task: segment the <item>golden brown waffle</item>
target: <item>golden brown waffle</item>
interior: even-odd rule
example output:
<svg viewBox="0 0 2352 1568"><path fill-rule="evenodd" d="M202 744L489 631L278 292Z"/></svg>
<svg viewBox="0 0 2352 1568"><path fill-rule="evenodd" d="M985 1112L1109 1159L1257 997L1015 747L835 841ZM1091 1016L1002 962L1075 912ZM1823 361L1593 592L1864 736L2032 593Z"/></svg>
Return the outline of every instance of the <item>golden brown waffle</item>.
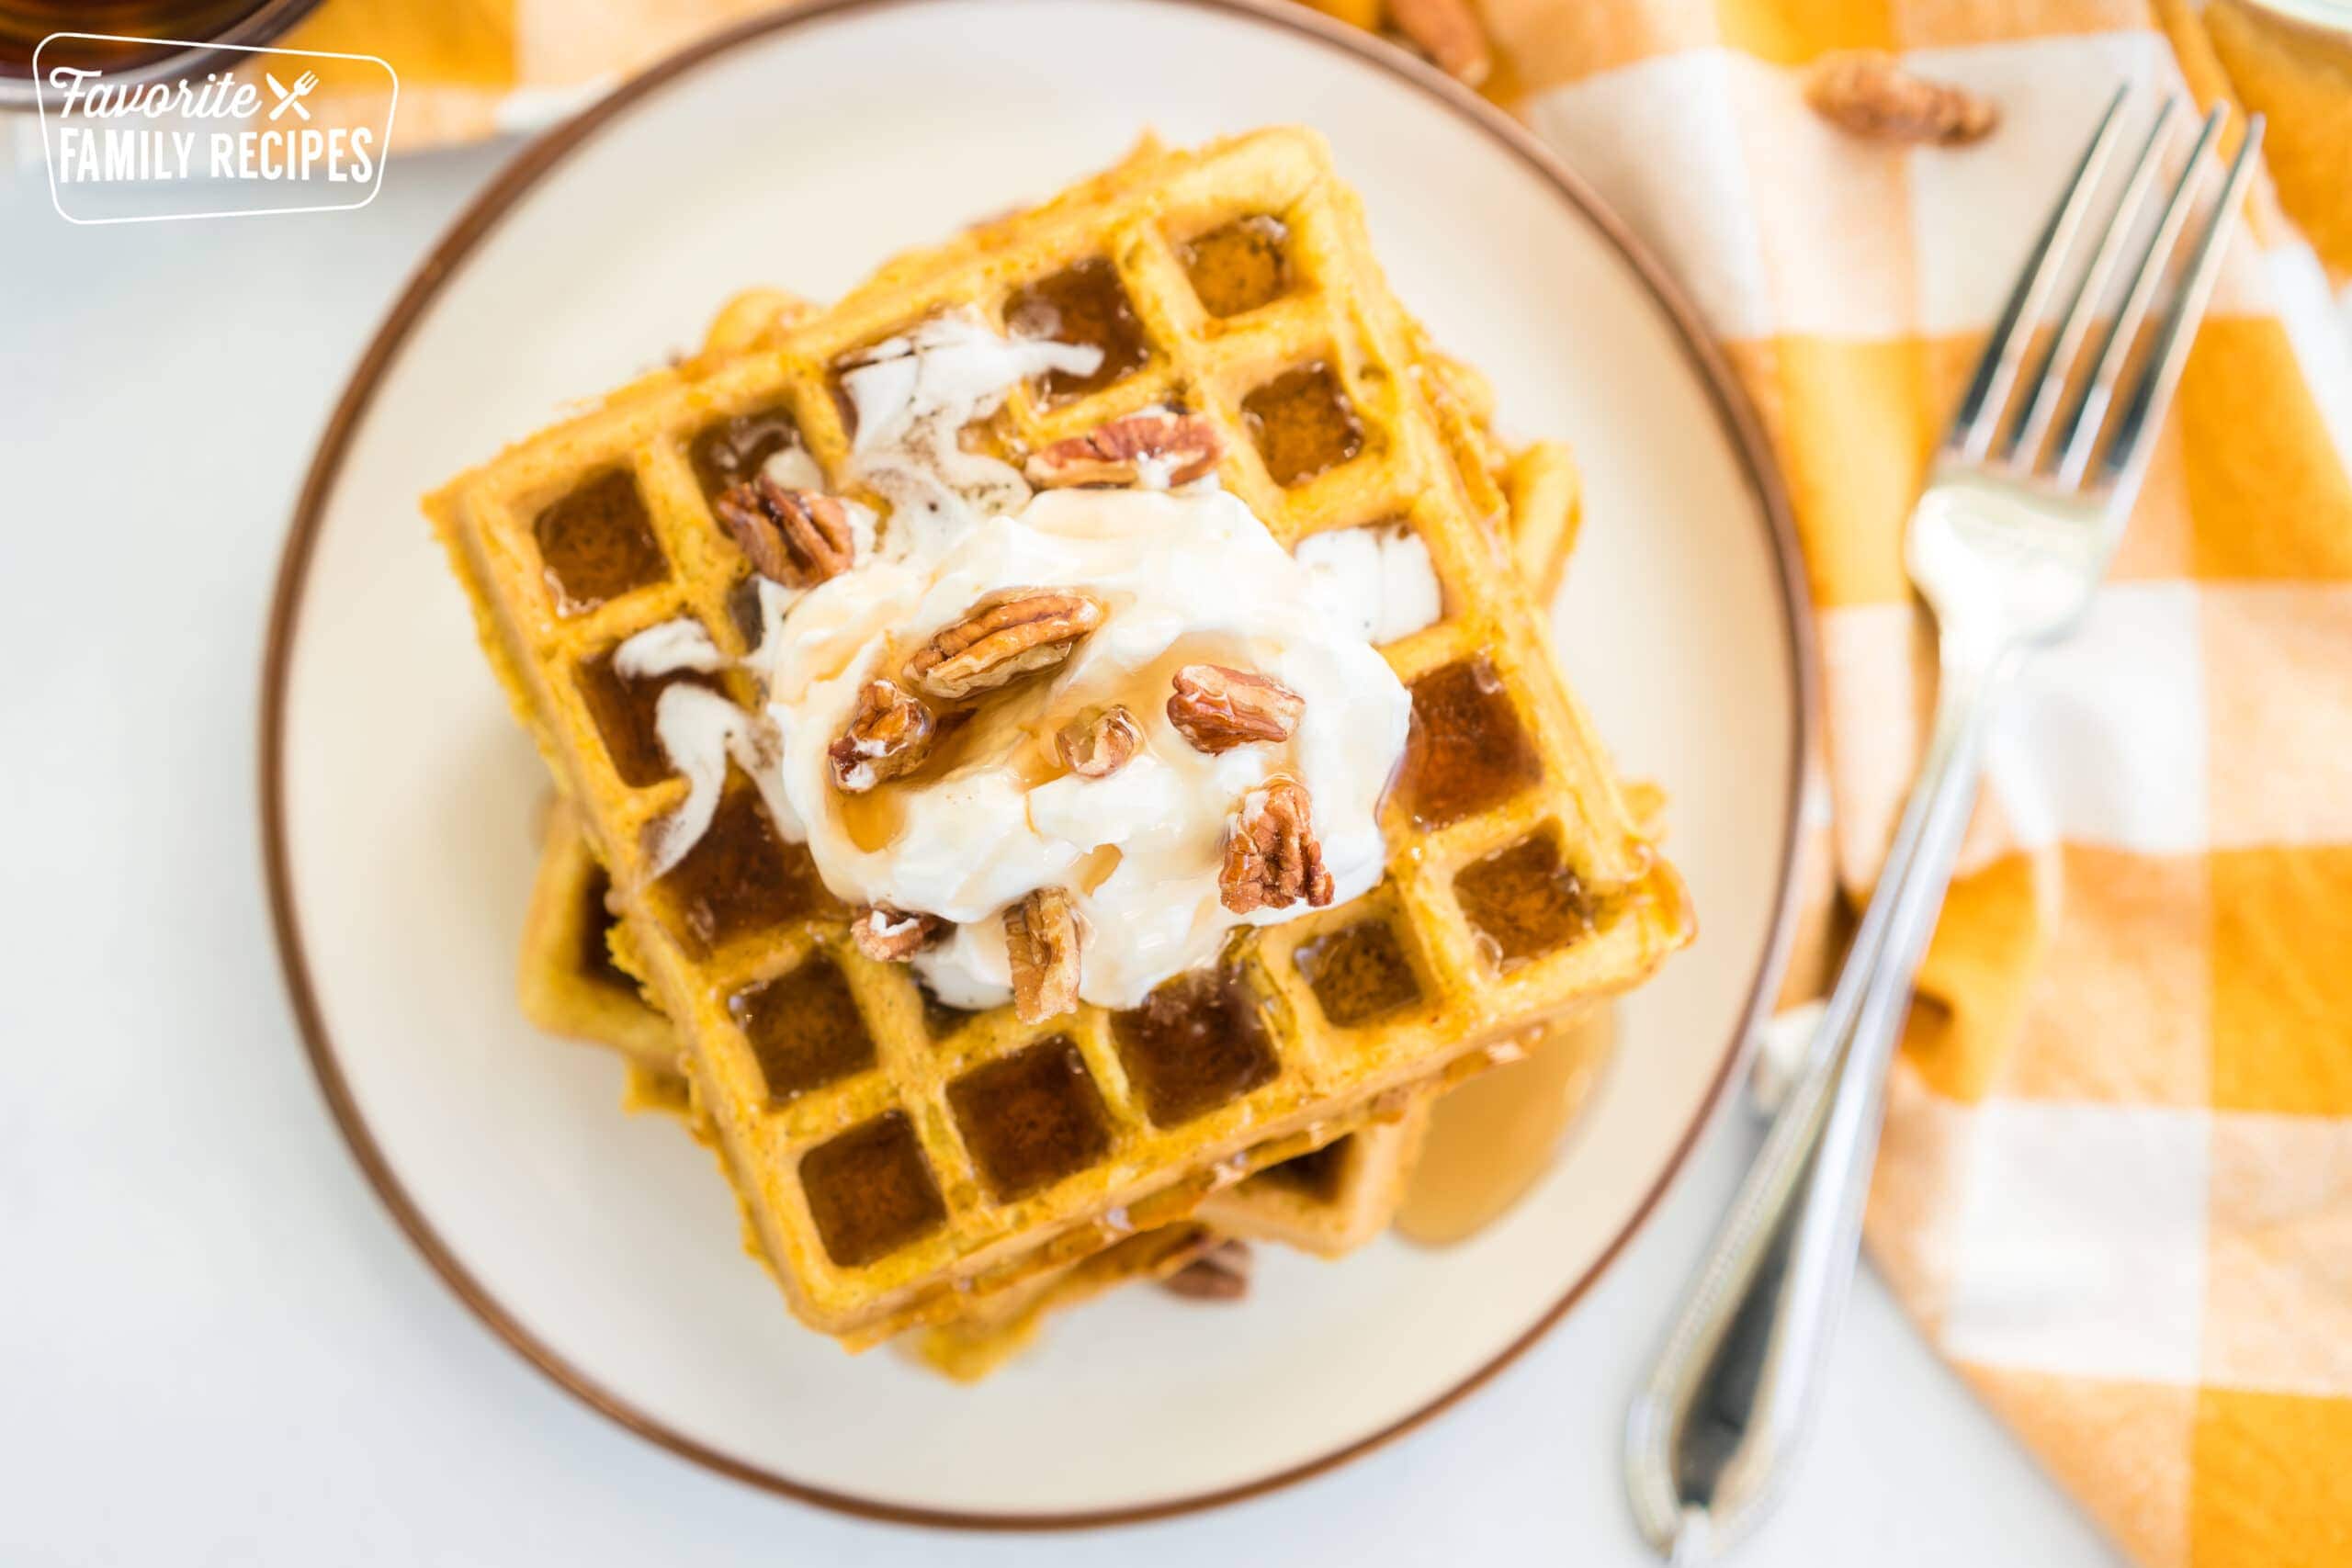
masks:
<svg viewBox="0 0 2352 1568"><path fill-rule="evenodd" d="M525 1018L547 1032L613 1049L642 1073L682 1079L677 1032L665 1016L645 999L638 979L614 961L608 875L595 858L569 803L555 799L547 809L542 852L526 915L518 970L518 998Z"/></svg>
<svg viewBox="0 0 2352 1568"><path fill-rule="evenodd" d="M614 960L607 944L614 923L604 904L609 884L566 805L552 807L521 953L520 991L526 1016L548 1032L616 1049L631 1066L626 1101L632 1107L683 1112L686 1102L674 1030ZM1424 1096L1392 1121L1372 1124L1208 1196L1195 1216L1222 1235L1274 1242L1327 1257L1343 1256L1385 1229L1413 1169L1427 1126L1430 1097ZM1172 1258L1132 1237L1086 1263L1039 1277L916 1337L920 1358L963 1381L984 1375L1034 1339L1046 1316L1099 1295L1120 1278L1159 1278L1180 1267L1198 1247ZM1575 539L1578 492L1573 465L1557 443L1534 443L1504 464L1513 554L1539 604L1554 598ZM759 288L734 296L715 318L701 352L715 355L737 352L814 308L781 290ZM1081 1270L1084 1283L1057 1289L1051 1282Z"/></svg>
<svg viewBox="0 0 2352 1568"><path fill-rule="evenodd" d="M978 1382L1033 1344L1048 1318L1125 1283L1164 1280L1225 1236L1272 1242L1333 1258L1366 1243L1387 1227L1416 1163L1435 1092L1419 1098L1392 1121L1375 1122L1209 1195L1192 1218L1114 1244L1100 1252L978 1301L965 1312L905 1337L908 1349L920 1362L958 1382ZM523 1011L532 1022L552 1033L610 1048L629 1068L624 1105L673 1114L693 1127L675 1032L610 952L616 929L604 901L608 886L568 804L552 802L518 964Z"/></svg>
<svg viewBox="0 0 2352 1568"><path fill-rule="evenodd" d="M571 807L558 800L547 812L545 840L519 955L519 995L526 1018L548 1032L609 1048L621 1055L630 1067L626 1100L628 1107L689 1114L677 1032L614 956L613 948L628 943L605 905L609 880L595 860ZM1419 1102L1390 1122L1373 1122L1317 1150L1210 1196L1199 1213L1227 1234L1289 1242L1330 1257L1376 1235L1393 1208L1426 1117Z"/></svg>
<svg viewBox="0 0 2352 1568"><path fill-rule="evenodd" d="M1532 602L1541 609L1555 599L1581 521L1581 488L1572 454L1564 443L1541 439L1508 452L1493 431L1494 402L1491 387L1481 372L1435 348L1416 323L1412 331L1423 386L1435 388L1432 404L1449 411L1440 423L1458 466L1481 469L1501 496L1510 550ZM707 330L699 354L707 363L750 350L807 319L819 308L799 297L771 286L741 290L725 303ZM1148 141L1114 174L1130 174L1156 146ZM896 265L912 265L912 256Z"/></svg>
<svg viewBox="0 0 2352 1568"><path fill-rule="evenodd" d="M1634 984L1689 935L1681 885L1634 830L1605 760L1558 679L1540 624L1493 542L1500 492L1460 464L1414 368L1410 330L1365 249L1360 215L1312 133L1278 130L1154 161L1133 178L1087 186L876 285L744 355L655 374L454 481L427 503L476 607L487 650L613 878L636 958L683 1035L692 1089L793 1308L813 1325L861 1344L1188 1212L1207 1190L1310 1147L1476 1063L1484 1043L1564 1005ZM708 514L707 496L767 441L800 441L838 484L849 448L831 375L844 358L945 309L1003 323L1059 317L1058 336L1103 348L1102 369L1017 390L994 425L998 441L1018 452L1162 401L1201 412L1228 440L1219 476L1287 544L1322 529L1404 521L1422 534L1444 591L1445 619L1383 649L1413 694L1417 733L1384 812L1390 874L1370 896L1239 940L1220 973L1180 977L1136 1014L1087 1010L1035 1026L929 1007L908 970L863 959L804 852L782 842L740 777L696 849L657 884L647 875L642 836L684 794L646 732L657 682L622 682L608 667L612 648L641 628L690 615L730 654L746 649L733 604L746 567ZM717 679L741 704L754 695L733 671Z"/></svg>
<svg viewBox="0 0 2352 1568"><path fill-rule="evenodd" d="M1194 1213L1195 1219L1227 1235L1280 1244L1331 1258L1341 1256L1367 1243L1388 1227L1417 1162L1436 1092L1416 1099L1394 1120L1369 1125L1311 1152L1268 1168L1238 1184L1212 1193Z"/></svg>
<svg viewBox="0 0 2352 1568"><path fill-rule="evenodd" d="M625 1105L675 1115L699 1138L680 1067L677 1032L614 959L609 940L616 928L605 902L608 883L568 804L551 803L521 953L519 993L525 1016L548 1032L609 1048L624 1057L629 1075ZM1127 1238L1099 1252L977 1301L965 1313L908 1336L908 1349L919 1361L957 1381L973 1382L988 1375L1034 1342L1047 1317L1095 1299L1121 1283L1165 1279L1227 1235L1200 1221L1185 1221ZM1381 1158L1353 1157L1343 1170L1327 1159L1313 1179L1268 1189L1261 1185L1282 1166L1223 1194L1230 1216L1260 1210L1254 1233L1276 1240L1285 1228L1320 1235L1337 1223L1316 1213L1316 1203L1353 1216L1358 1184L1380 1179ZM1378 1126L1343 1136L1325 1150L1345 1150L1366 1137L1394 1147L1394 1128Z"/></svg>
<svg viewBox="0 0 2352 1568"><path fill-rule="evenodd" d="M928 1367L961 1382L980 1381L1033 1343L1047 1317L1091 1301L1122 1285L1167 1279L1222 1240L1215 1229L1195 1221L1182 1221L1126 1238L1060 1269L1045 1271L978 1302L965 1313L912 1332L903 1340L910 1353Z"/></svg>

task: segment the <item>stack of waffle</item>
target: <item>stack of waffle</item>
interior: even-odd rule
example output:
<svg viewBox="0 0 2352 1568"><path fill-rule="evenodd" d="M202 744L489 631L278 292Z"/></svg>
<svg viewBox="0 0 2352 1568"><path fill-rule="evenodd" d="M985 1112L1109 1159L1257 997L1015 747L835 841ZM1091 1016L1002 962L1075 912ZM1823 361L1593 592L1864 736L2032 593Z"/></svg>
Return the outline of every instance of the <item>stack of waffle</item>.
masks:
<svg viewBox="0 0 2352 1568"><path fill-rule="evenodd" d="M854 1348L905 1331L945 1371L982 1371L1048 1312L1125 1280L1167 1274L1236 1235L1339 1254L1386 1224L1430 1099L1540 1027L1642 981L1690 932L1681 886L1646 840L1551 657L1530 589L1549 587L1574 528L1575 479L1558 447L1500 451L1479 378L1434 352L1393 298L1367 248L1360 212L1311 132L1276 129L1183 153L1146 146L1049 203L898 258L828 310L759 290L723 310L705 351L457 479L426 503L476 610L482 643L559 789L523 963L526 1010L547 1027L623 1050L642 1099L677 1108L719 1156L754 1245L801 1319ZM1425 546L1442 592L1440 619L1380 649L1412 699L1412 737L1381 810L1387 873L1363 897L1237 933L1213 967L1175 976L1129 1011L1084 1006L1039 1021L944 1007L905 965L868 957L806 850L777 830L752 781L734 773L695 848L658 874L648 835L687 795L654 732L655 701L670 680L703 681L748 709L760 698L741 669L636 679L615 671L614 649L644 629L689 616L727 656L750 651L749 567L711 503L788 447L847 491L853 461L842 370L864 351L949 310L1101 351L1091 373L1050 372L1010 393L985 439L1014 458L1147 409L1178 407L1214 423L1223 440L1216 477L1287 547L1327 529L1410 527Z"/></svg>

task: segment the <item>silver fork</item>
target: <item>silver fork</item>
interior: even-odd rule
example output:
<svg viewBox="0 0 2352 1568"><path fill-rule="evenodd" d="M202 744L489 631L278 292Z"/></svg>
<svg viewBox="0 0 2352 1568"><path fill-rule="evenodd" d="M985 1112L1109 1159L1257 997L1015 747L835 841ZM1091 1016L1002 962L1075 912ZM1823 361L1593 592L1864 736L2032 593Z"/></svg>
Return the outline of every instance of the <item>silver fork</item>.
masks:
<svg viewBox="0 0 2352 1568"><path fill-rule="evenodd" d="M2113 96L2015 288L1935 460L1906 531L1907 570L1938 624L1940 682L1929 743L1872 896L1807 1055L1628 1419L1627 1477L1638 1528L1675 1563L1705 1562L1747 1532L1774 1500L1807 1432L1850 1282L1889 1066L1920 959L1948 886L1974 797L1989 720L2026 657L2079 626L2119 539L2217 272L2229 226L2255 163L2263 121L2255 116L2181 268L2171 303L2141 346L2142 330L2187 233L2226 112L2211 112L2132 265L2097 349L2085 353L2157 184L2177 105L2160 107L2046 346L2035 345L2121 130L2128 85Z"/></svg>

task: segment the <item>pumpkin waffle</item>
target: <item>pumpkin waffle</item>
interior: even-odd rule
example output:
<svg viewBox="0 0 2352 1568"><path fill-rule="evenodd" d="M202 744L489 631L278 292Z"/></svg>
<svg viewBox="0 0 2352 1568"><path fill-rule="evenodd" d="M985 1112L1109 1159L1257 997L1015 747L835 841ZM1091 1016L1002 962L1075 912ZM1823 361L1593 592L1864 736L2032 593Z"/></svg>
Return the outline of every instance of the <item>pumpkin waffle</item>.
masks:
<svg viewBox="0 0 2352 1568"><path fill-rule="evenodd" d="M675 1114L698 1141L709 1141L696 1122L681 1068L678 1033L613 956L614 922L605 904L609 883L567 804L555 800L547 814L545 841L526 925L519 971L519 994L525 1017L548 1032L612 1049L628 1068L626 1108ZM914 1359L956 1382L978 1382L1033 1343L1046 1319L1127 1282L1166 1279L1232 1232L1191 1219L1123 1239L1091 1255L974 1302L965 1312L905 1337ZM1330 1229L1332 1223L1300 1206L1310 1188L1333 1208L1353 1213L1354 1183L1377 1177L1377 1159L1351 1159L1346 1182L1304 1181L1255 1199L1256 1183L1283 1168L1279 1166L1224 1195L1234 1216L1260 1208L1255 1233L1271 1239L1281 1227ZM1326 1145L1326 1151L1387 1135L1392 1128L1375 1125Z"/></svg>
<svg viewBox="0 0 2352 1568"><path fill-rule="evenodd" d="M908 1351L922 1364L957 1382L981 1381L1034 1342L1047 1318L1098 1298L1121 1285L1169 1279L1222 1241L1216 1229L1196 1221L1179 1221L1115 1243L1082 1259L1036 1275L981 1300L958 1315L912 1331L902 1340Z"/></svg>
<svg viewBox="0 0 2352 1568"><path fill-rule="evenodd" d="M1370 1124L1312 1151L1268 1168L1238 1184L1213 1192L1194 1213L1194 1218L1228 1236L1277 1243L1328 1258L1338 1258L1369 1242L1389 1226L1419 1156L1436 1093L1417 1098L1394 1120Z"/></svg>
<svg viewBox="0 0 2352 1568"><path fill-rule="evenodd" d="M1476 369L1434 347L1417 322L1411 330L1419 362L1416 371L1426 388L1435 388L1432 403L1448 411L1440 425L1458 467L1480 470L1501 498L1510 553L1532 601L1542 609L1556 598L1581 521L1581 487L1570 449L1558 441L1536 440L1508 451L1493 430L1494 399L1490 383ZM800 297L771 286L743 289L727 300L709 326L699 350L700 362L713 364L756 347L813 314L819 308ZM1128 174L1157 148L1149 140L1113 174Z"/></svg>
<svg viewBox="0 0 2352 1568"><path fill-rule="evenodd" d="M686 1101L675 1031L611 956L609 881L566 806L552 806L520 955L519 989L524 1015L548 1032L613 1048L628 1063L628 1105L682 1112ZM1328 1257L1351 1250L1385 1228L1417 1156L1429 1115L1425 1102L1211 1195L1200 1212L1227 1235L1281 1242ZM1557 594L1579 523L1580 486L1566 446L1540 440L1506 456L1491 434L1492 395L1482 376L1423 344L1424 362L1447 379L1469 418L1474 445L1505 490L1510 551L1536 604L1549 604ZM698 352L712 360L745 351L814 313L819 307L786 290L762 286L733 295L714 317ZM969 1337L936 1339L967 1363L978 1359Z"/></svg>
<svg viewBox="0 0 2352 1568"><path fill-rule="evenodd" d="M629 1073L626 1105L691 1116L676 1032L613 955L614 945L627 946L606 906L610 880L594 858L569 805L558 800L548 811L544 846L526 919L518 967L518 991L524 1016L549 1033L605 1047L623 1056ZM1211 1195L1196 1213L1224 1234L1288 1243L1331 1257L1370 1239L1388 1223L1425 1125L1426 1107L1418 1101L1390 1122L1374 1122L1326 1145ZM1001 1323L1004 1314L978 1313L974 1314ZM1024 1290L1023 1303L1042 1299Z"/></svg>
<svg viewBox="0 0 2352 1568"><path fill-rule="evenodd" d="M1456 458L1414 361L1411 329L1367 252L1359 211L1312 133L1279 129L1159 158L1129 180L1086 185L925 265L910 264L746 354L652 374L448 485L426 504L474 604L486 651L612 877L634 958L683 1036L691 1089L791 1305L809 1324L858 1346L1189 1213L1209 1190L1315 1146L1481 1062L1484 1047L1536 1017L1637 983L1690 934L1681 885L1639 834L1584 716L1559 682L1540 622L1494 542L1500 509ZM929 1005L908 969L865 959L805 852L779 836L748 779L733 778L704 838L665 875L651 876L644 836L686 793L646 733L656 682L625 682L610 663L621 639L688 615L729 655L744 653L743 560L710 516L708 497L781 446L798 445L836 485L852 467L837 373L860 353L946 310L1100 349L1096 371L1050 373L1008 398L989 438L1017 455L1159 403L1192 409L1226 438L1217 475L1287 545L1326 529L1403 523L1422 536L1443 592L1441 621L1381 649L1411 694L1416 733L1383 810L1388 875L1364 898L1242 935L1216 970L1180 976L1132 1013L1085 1008L1037 1025ZM851 1028L808 1033L808 998L847 995ZM750 706L749 677L733 669L705 679Z"/></svg>
<svg viewBox="0 0 2352 1568"><path fill-rule="evenodd" d="M1386 1224L1427 1122L1426 1096L1392 1123L1374 1122L1212 1196L1194 1217L1123 1239L1093 1254L973 1302L963 1313L903 1336L907 1350L917 1361L957 1382L978 1382L1034 1343L1047 1319L1125 1284L1165 1279L1229 1235L1283 1242L1330 1257L1369 1239ZM681 1071L677 1032L612 956L607 880L566 803L552 802L522 945L519 990L525 1016L548 1032L609 1048L624 1058L628 1073L624 1106L673 1114L703 1142Z"/></svg>

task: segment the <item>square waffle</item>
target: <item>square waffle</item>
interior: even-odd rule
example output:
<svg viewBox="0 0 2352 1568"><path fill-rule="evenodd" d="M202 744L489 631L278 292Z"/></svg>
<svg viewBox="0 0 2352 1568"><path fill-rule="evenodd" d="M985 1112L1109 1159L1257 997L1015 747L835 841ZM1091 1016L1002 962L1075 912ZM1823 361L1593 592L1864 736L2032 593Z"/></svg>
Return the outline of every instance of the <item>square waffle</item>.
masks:
<svg viewBox="0 0 2352 1568"><path fill-rule="evenodd" d="M626 1103L690 1116L677 1032L614 957L613 947L628 945L606 906L610 880L594 858L569 805L552 802L519 956L518 991L525 1017L550 1033L606 1047L623 1057L630 1071ZM1375 1122L1210 1196L1196 1213L1225 1235L1283 1242L1334 1257L1376 1235L1392 1214L1426 1122L1425 1106L1418 1101L1391 1122ZM844 991L804 1001L812 1030L830 1020L844 1030L859 1027L845 1010L854 1005ZM1060 1305L1063 1297L1042 1297L1023 1290L1019 1299Z"/></svg>
<svg viewBox="0 0 2352 1568"><path fill-rule="evenodd" d="M1331 1257L1370 1239L1388 1224L1426 1123L1426 1096L1393 1122L1374 1122L1211 1196L1195 1217L1121 1240L1089 1257L1035 1274L907 1337L909 1351L922 1364L958 1382L978 1382L1034 1342L1046 1319L1126 1283L1164 1280L1228 1235L1278 1241ZM675 1114L701 1139L681 1070L678 1033L613 957L616 926L605 904L609 883L567 804L552 802L520 953L519 993L526 1018L551 1033L606 1047L622 1056L629 1073L626 1106Z"/></svg>
<svg viewBox="0 0 2352 1568"><path fill-rule="evenodd" d="M557 802L550 812L520 958L519 987L524 1014L549 1032L611 1047L631 1065L628 1102L634 1106L683 1111L686 1100L675 1031L613 958L608 881L568 807ZM1199 1213L1225 1235L1281 1242L1330 1258L1344 1254L1385 1229L1414 1163L1428 1119L1425 1100L1391 1122L1376 1122L1209 1196ZM1538 605L1555 599L1575 538L1580 493L1572 460L1556 443L1538 442L1506 456L1489 432L1493 402L1482 377L1423 344L1423 364L1436 367L1467 416L1468 446L1500 479L1508 501L1506 529L1514 558ZM699 352L712 359L746 350L815 311L815 307L781 289L759 287L733 296L715 316ZM925 1337L967 1368L983 1360L976 1337L942 1333ZM1065 1303L1062 1295L1023 1289L1017 1296L1040 1309L1022 1315L1021 1339L1030 1337L1036 1319ZM1012 1321L999 1311L984 1314L996 1323Z"/></svg>
<svg viewBox="0 0 2352 1568"><path fill-rule="evenodd" d="M1338 1258L1367 1243L1387 1228L1403 1196L1427 1132L1434 1092L1415 1099L1393 1120L1371 1122L1317 1149L1269 1167L1239 1183L1211 1193L1194 1213L1194 1218L1227 1236L1276 1243L1327 1258Z"/></svg>
<svg viewBox="0 0 2352 1568"><path fill-rule="evenodd" d="M1460 462L1406 319L1368 255L1358 209L1312 133L1280 129L1152 160L1125 180L1099 180L928 258L903 258L840 304L741 354L654 374L450 483L426 504L474 604L486 650L611 875L638 964L684 1036L689 1083L790 1303L810 1325L861 1345L1189 1212L1208 1190L1313 1146L1481 1061L1483 1046L1534 1019L1638 982L1690 934L1681 885L1639 834L1585 718L1560 683L1539 622L1496 543L1502 495L1485 466ZM1088 1009L1036 1025L931 1007L908 971L863 958L804 850L785 842L739 775L702 841L663 877L649 876L644 835L684 794L649 734L654 682L621 682L609 657L628 636L684 615L741 656L745 564L708 512L712 491L756 467L759 443L799 444L838 483L851 451L837 370L862 350L949 310L1102 349L1096 373L1051 375L1012 394L990 433L1005 450L1026 451L1157 403L1193 409L1227 436L1218 477L1288 546L1324 529L1402 522L1422 535L1444 592L1442 620L1382 649L1413 698L1414 739L1383 811L1389 874L1366 897L1241 937L1216 972L1180 976L1134 1013ZM796 998L845 987L858 1027L808 1038ZM756 695L733 670L709 679L745 705Z"/></svg>

